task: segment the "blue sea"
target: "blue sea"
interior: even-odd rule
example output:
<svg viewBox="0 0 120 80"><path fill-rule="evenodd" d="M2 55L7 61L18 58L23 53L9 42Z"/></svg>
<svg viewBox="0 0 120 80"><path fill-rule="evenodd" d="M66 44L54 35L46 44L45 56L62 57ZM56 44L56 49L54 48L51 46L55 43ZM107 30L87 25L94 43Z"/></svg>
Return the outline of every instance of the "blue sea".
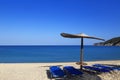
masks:
<svg viewBox="0 0 120 80"><path fill-rule="evenodd" d="M68 45L64 46L0 46L0 63L30 63L47 62L78 62L80 59L80 46L74 46L76 45L72 46L67 46ZM91 61L108 60L120 60L120 47L114 46L84 46L84 61Z"/></svg>

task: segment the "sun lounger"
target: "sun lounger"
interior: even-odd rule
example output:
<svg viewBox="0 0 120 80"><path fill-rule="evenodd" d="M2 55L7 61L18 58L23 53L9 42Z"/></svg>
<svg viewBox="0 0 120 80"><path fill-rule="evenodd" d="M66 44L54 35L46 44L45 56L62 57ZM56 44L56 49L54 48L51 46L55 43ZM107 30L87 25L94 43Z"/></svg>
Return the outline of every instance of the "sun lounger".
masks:
<svg viewBox="0 0 120 80"><path fill-rule="evenodd" d="M113 70L113 68L108 66L106 66L99 64L95 64L92 66L99 68L111 70Z"/></svg>
<svg viewBox="0 0 120 80"><path fill-rule="evenodd" d="M120 70L120 68L118 67L113 67L100 64L95 64L92 66L99 68L111 70Z"/></svg>
<svg viewBox="0 0 120 80"><path fill-rule="evenodd" d="M84 68L91 71L102 72L110 72L110 70L100 68L89 66L83 66L83 68Z"/></svg>
<svg viewBox="0 0 120 80"><path fill-rule="evenodd" d="M113 70L117 70L120 71L120 67L114 67Z"/></svg>
<svg viewBox="0 0 120 80"><path fill-rule="evenodd" d="M70 75L74 76L75 75L82 75L83 73L79 70L71 66L65 66L63 69L64 71Z"/></svg>
<svg viewBox="0 0 120 80"><path fill-rule="evenodd" d="M65 77L65 73L64 73L62 69L61 71L61 68L57 66L52 66L48 69L50 69L51 77L52 78L64 78Z"/></svg>

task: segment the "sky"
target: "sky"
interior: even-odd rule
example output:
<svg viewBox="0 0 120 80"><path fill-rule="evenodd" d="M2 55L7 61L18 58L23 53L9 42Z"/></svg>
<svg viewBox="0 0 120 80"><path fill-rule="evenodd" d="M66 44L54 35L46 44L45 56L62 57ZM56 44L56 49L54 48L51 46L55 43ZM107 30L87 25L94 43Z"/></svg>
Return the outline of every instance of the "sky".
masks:
<svg viewBox="0 0 120 80"><path fill-rule="evenodd" d="M59 34L63 32L74 34L84 33L88 35L102 38L106 40L111 39L111 38L120 36L120 0L0 0L0 45L79 45L80 43L80 39L74 39L64 38ZM98 40L88 39L84 39L84 44L87 45L92 45L93 43L100 42L102 42Z"/></svg>

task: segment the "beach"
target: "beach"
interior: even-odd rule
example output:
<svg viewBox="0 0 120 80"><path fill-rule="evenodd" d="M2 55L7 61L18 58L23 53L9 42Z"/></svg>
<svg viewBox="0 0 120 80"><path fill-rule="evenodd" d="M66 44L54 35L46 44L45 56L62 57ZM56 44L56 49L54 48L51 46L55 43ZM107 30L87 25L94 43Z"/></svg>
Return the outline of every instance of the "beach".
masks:
<svg viewBox="0 0 120 80"><path fill-rule="evenodd" d="M0 63L0 80L50 80L49 75L47 73L49 69L50 66L56 66L56 65L61 67L62 69L65 66L74 66L75 68L79 68L80 66L75 64L75 62L63 62L65 63L61 62L62 63L58 62L60 63ZM120 80L120 71L114 71L110 73L94 74L90 74L85 72L82 77L78 77L67 79L68 80ZM114 60L112 61L94 61L86 62L88 66L89 65L96 64L96 63L99 64L97 63L102 64L109 64L120 65L120 60ZM53 80L55 80L54 78Z"/></svg>

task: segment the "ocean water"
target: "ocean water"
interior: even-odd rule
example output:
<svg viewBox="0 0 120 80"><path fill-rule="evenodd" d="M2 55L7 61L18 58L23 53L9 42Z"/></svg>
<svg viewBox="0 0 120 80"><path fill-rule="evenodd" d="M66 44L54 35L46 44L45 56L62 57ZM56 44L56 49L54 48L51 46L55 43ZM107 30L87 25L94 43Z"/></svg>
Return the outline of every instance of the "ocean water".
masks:
<svg viewBox="0 0 120 80"><path fill-rule="evenodd" d="M29 63L46 62L72 62L70 61L74 62L78 62L80 59L80 46L0 46L0 63ZM114 46L84 46L84 61L91 61L108 60L120 60L120 47Z"/></svg>

